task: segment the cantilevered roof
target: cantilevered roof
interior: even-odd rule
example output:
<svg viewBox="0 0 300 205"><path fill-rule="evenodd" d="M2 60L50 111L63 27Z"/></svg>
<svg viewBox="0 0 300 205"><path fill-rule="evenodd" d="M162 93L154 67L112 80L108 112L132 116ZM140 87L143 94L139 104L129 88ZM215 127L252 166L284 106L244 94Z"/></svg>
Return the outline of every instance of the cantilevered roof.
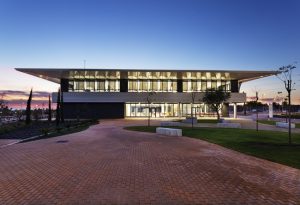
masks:
<svg viewBox="0 0 300 205"><path fill-rule="evenodd" d="M57 68L16 68L18 71L48 80L56 83L60 83L60 79L69 79L71 75L75 71L104 71L137 72L175 72L180 73L189 72L212 73L218 73L222 75L226 76L226 79L234 80L238 80L240 83L265 77L278 74L278 71L271 71L241 70L200 70L202 69L196 70L178 70L158 69L144 70L132 69L69 69L61 68L63 69Z"/></svg>

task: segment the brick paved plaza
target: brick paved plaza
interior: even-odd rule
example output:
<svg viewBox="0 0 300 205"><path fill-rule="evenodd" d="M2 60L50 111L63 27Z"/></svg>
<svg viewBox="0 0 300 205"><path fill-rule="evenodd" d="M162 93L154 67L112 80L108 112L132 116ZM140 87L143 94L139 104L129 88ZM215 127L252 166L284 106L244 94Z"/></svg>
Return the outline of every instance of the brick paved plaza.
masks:
<svg viewBox="0 0 300 205"><path fill-rule="evenodd" d="M116 121L105 121L80 133L14 145L0 149L0 204L273 204L300 204L300 170L295 169L235 152L203 141L184 137L167 137L154 134L127 131L122 129L123 124L136 124L136 121L114 120Z"/></svg>

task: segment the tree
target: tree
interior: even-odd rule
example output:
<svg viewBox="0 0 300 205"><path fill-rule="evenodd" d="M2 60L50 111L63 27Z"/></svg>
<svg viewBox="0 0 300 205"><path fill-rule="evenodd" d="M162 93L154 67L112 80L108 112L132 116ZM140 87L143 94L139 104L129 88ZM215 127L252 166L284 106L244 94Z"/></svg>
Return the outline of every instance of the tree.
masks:
<svg viewBox="0 0 300 205"><path fill-rule="evenodd" d="M155 97L153 96L157 94L154 92L148 92L147 99L146 100L148 104L148 111L149 109L148 116L148 126L150 126L150 119L151 115L150 117L151 110L151 107L150 106L153 101L154 101L153 97Z"/></svg>
<svg viewBox="0 0 300 205"><path fill-rule="evenodd" d="M205 93L203 98L203 102L209 105L213 111L214 110L217 114L217 118L219 121L220 117L220 113L219 113L222 108L223 103L229 99L230 97L230 93L223 91L222 88L218 88L217 90L208 89Z"/></svg>
<svg viewBox="0 0 300 205"><path fill-rule="evenodd" d="M48 107L48 121L51 122L52 120L52 116L51 103L50 95L49 94Z"/></svg>
<svg viewBox="0 0 300 205"><path fill-rule="evenodd" d="M32 94L32 89L31 89L28 100L27 99L26 114L26 123L27 125L30 124L31 120L31 108Z"/></svg>
<svg viewBox="0 0 300 205"><path fill-rule="evenodd" d="M279 68L278 73L276 76L283 82L286 90L288 94L288 118L289 130L288 134L289 142L290 146L292 144L291 133L291 91L293 90L292 86L295 84L292 84L292 70L296 68L297 67L293 65L289 65L287 66L283 66Z"/></svg>
<svg viewBox="0 0 300 205"><path fill-rule="evenodd" d="M191 109L191 115L192 125L192 129L194 126L194 122L193 107L194 103L195 105L196 92L192 91L191 94L191 102L192 100Z"/></svg>
<svg viewBox="0 0 300 205"><path fill-rule="evenodd" d="M1 95L0 104L0 116L1 114L0 119L0 123L2 120L2 116L4 115L4 111L6 108L7 107L3 99L4 94Z"/></svg>
<svg viewBox="0 0 300 205"><path fill-rule="evenodd" d="M64 123L64 100L63 93L61 90L61 96L60 107L60 111L61 117L60 115L61 119L61 122Z"/></svg>
<svg viewBox="0 0 300 205"><path fill-rule="evenodd" d="M60 120L61 119L60 116L60 98L61 100L60 93L61 95L60 87L57 94L57 101L56 116L56 126L59 126Z"/></svg>

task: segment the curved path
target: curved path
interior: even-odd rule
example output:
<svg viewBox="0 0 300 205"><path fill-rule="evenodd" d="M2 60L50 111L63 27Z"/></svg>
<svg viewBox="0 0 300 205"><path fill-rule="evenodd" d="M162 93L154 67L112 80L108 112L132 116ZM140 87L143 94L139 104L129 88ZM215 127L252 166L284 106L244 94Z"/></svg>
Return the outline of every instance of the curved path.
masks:
<svg viewBox="0 0 300 205"><path fill-rule="evenodd" d="M7 147L0 149L0 204L273 204L300 204L300 170L295 169L235 152L222 147L199 140L183 137L169 137L148 133L126 131L121 127L132 124L147 123L127 120L112 120L102 122L82 132L58 137L30 142Z"/></svg>

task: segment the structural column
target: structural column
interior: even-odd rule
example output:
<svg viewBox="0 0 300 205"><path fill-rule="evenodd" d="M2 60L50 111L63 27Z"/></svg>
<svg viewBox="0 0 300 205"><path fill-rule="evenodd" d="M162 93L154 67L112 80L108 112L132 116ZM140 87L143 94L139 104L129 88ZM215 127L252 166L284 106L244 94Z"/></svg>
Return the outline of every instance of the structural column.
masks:
<svg viewBox="0 0 300 205"><path fill-rule="evenodd" d="M273 102L269 103L269 118L273 118L273 103L271 103Z"/></svg>
<svg viewBox="0 0 300 205"><path fill-rule="evenodd" d="M224 103L221 111L222 117L229 117L229 110L228 112L229 103Z"/></svg>
<svg viewBox="0 0 300 205"><path fill-rule="evenodd" d="M235 120L237 117L237 103L235 103L233 104L234 108L234 112L233 117Z"/></svg>

